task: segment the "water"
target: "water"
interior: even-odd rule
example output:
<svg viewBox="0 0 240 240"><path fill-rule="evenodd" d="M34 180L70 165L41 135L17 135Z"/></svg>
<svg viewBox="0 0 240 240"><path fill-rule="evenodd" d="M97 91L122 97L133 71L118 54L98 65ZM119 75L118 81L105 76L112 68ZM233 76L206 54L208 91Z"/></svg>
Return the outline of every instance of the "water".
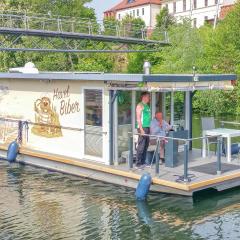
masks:
<svg viewBox="0 0 240 240"><path fill-rule="evenodd" d="M193 198L163 194L151 194L147 203L136 202L134 198L134 191L125 188L92 181L28 166L13 164L1 161L0 166L0 239L8 240L33 239L51 239L55 240L64 239L158 239L235 239L240 238L240 188L223 193L207 192Z"/></svg>
<svg viewBox="0 0 240 240"><path fill-rule="evenodd" d="M183 240L196 239L207 239L211 240L226 239L234 240L240 238L240 188L221 193L207 191L192 198L163 194L150 194L148 202L144 203L135 201L134 191L126 188L79 178L33 167L16 164L10 164L0 160L0 240L29 240L34 239L48 240L103 239L162 239L166 240L173 239ZM199 136L200 131L199 127L200 118L194 117L194 135Z"/></svg>

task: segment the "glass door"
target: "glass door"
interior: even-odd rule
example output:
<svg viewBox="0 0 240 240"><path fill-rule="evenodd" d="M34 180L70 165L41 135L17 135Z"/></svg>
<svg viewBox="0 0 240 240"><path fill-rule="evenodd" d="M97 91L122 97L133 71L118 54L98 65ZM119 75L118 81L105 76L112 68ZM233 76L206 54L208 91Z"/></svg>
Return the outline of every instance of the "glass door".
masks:
<svg viewBox="0 0 240 240"><path fill-rule="evenodd" d="M103 94L102 90L96 89L85 89L84 92L84 105L85 123L84 130L85 128L84 154L93 158L95 158L99 159L103 157L103 113L102 115L103 109Z"/></svg>

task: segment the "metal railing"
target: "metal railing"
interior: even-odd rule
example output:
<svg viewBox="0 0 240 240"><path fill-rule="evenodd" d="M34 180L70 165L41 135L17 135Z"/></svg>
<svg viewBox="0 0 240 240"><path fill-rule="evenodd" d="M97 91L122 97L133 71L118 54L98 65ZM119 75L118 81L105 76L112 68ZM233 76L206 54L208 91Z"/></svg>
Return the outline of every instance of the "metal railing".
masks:
<svg viewBox="0 0 240 240"><path fill-rule="evenodd" d="M142 39L144 40L149 38L152 34L160 36L162 40L168 41L168 36L166 30L150 27L146 27L142 24L135 24L130 22L106 20L100 21L94 19L82 18L78 18L59 16L40 15L34 14L16 12L0 11L0 28L15 29L19 30L19 29L28 31L29 30L34 30L48 32L71 33L83 33L91 35L102 35L120 37L128 37Z"/></svg>
<svg viewBox="0 0 240 240"><path fill-rule="evenodd" d="M102 131L98 132L92 131L82 128L78 128L66 126L50 124L40 123L36 123L29 120L22 120L10 118L0 118L0 125L1 123L1 122L5 122L16 123L16 127L19 129L16 129L16 140L20 143L18 144L22 144L23 138L23 131L27 132L26 133L26 141L28 141L28 137L29 133L28 134L29 129L29 125L44 127L52 128L57 129L61 129L68 130L72 131L85 132L85 134L99 135L99 136L106 135L107 133L106 131Z"/></svg>
<svg viewBox="0 0 240 240"><path fill-rule="evenodd" d="M157 142L155 152L156 153L155 174L157 176L159 176L160 172L159 151L160 142L163 141L167 140L180 141L184 142L184 149L183 170L183 175L178 176L179 178L175 181L180 182L186 182L184 183L190 182L192 177L195 175L189 174L189 143L193 141L201 140L205 140L213 138L217 138L217 157L216 168L216 172L219 176L222 172L222 164L221 160L222 152L222 146L223 140L221 135L209 136L193 138L187 138L189 139L181 138L165 137L156 135L146 134L142 134L129 132L129 143L128 141L129 149L129 155L127 161L128 166L129 170L133 169L133 163L134 155L133 151L134 147L133 145L134 141L133 140L134 135L143 136L149 137L158 139L157 140Z"/></svg>
<svg viewBox="0 0 240 240"><path fill-rule="evenodd" d="M238 125L240 125L240 123L238 122L224 121L220 121L222 128L224 125L225 124Z"/></svg>

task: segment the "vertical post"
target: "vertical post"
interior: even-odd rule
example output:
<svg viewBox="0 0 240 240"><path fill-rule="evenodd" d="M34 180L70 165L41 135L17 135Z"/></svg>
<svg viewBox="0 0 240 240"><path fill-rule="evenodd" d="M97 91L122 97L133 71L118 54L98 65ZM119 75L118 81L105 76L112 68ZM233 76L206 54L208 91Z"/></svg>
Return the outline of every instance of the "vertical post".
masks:
<svg viewBox="0 0 240 240"><path fill-rule="evenodd" d="M18 138L17 139L20 146L22 144L23 136L23 124L21 120L19 121L18 122Z"/></svg>
<svg viewBox="0 0 240 240"><path fill-rule="evenodd" d="M74 21L72 21L71 26L73 34L74 32Z"/></svg>
<svg viewBox="0 0 240 240"><path fill-rule="evenodd" d="M118 106L117 95L117 91L114 91L114 98L113 107L114 111L112 112L113 116L113 145L114 151L113 155L114 163L118 164L119 160L118 159Z"/></svg>
<svg viewBox="0 0 240 240"><path fill-rule="evenodd" d="M159 153L159 149L160 141L161 141L158 137L157 141L156 152L155 157L156 161L155 166L155 174L158 175L159 175L160 170L159 167L160 158Z"/></svg>
<svg viewBox="0 0 240 240"><path fill-rule="evenodd" d="M171 95L171 124L173 127L174 123L174 93L172 90Z"/></svg>
<svg viewBox="0 0 240 240"><path fill-rule="evenodd" d="M132 133L129 133L129 143L128 141L129 147L129 152L128 161L128 165L129 169L132 169L133 167L133 137Z"/></svg>
<svg viewBox="0 0 240 240"><path fill-rule="evenodd" d="M132 91L132 95L131 98L132 96L131 105L132 121L132 131L134 132L136 121L136 91Z"/></svg>
<svg viewBox="0 0 240 240"><path fill-rule="evenodd" d="M215 29L217 24L219 11L220 4L220 0L217 0L216 13L214 19L214 24L213 28Z"/></svg>
<svg viewBox="0 0 240 240"><path fill-rule="evenodd" d="M222 143L222 138L220 137L218 137L217 142L217 174L220 175L221 175L221 159Z"/></svg>
<svg viewBox="0 0 240 240"><path fill-rule="evenodd" d="M166 119L166 94L164 91L162 94L162 111L164 119Z"/></svg>
<svg viewBox="0 0 240 240"><path fill-rule="evenodd" d="M184 145L184 182L188 182L189 181L188 178L188 165L189 151L188 144L187 141Z"/></svg>
<svg viewBox="0 0 240 240"><path fill-rule="evenodd" d="M58 28L58 32L61 32L61 22L60 24L61 20L61 19L58 18L57 21Z"/></svg>
<svg viewBox="0 0 240 240"><path fill-rule="evenodd" d="M153 119L155 117L156 107L156 94L157 93L153 92L151 94L151 103L152 117Z"/></svg>
<svg viewBox="0 0 240 240"><path fill-rule="evenodd" d="M109 90L109 161L110 165L113 165L113 111L114 113L113 104L114 92L113 90Z"/></svg>

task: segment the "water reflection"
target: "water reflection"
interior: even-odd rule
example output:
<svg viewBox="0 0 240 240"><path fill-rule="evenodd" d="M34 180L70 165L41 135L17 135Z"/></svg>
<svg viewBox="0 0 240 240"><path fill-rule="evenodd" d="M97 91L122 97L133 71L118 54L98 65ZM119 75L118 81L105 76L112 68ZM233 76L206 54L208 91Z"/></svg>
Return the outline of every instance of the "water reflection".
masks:
<svg viewBox="0 0 240 240"><path fill-rule="evenodd" d="M88 180L82 179L31 167L14 164L10 165L5 162L0 162L0 239L100 239L235 239L239 237L240 189L219 193L207 191L192 198L163 194L150 194L148 202L137 202L134 197L134 191L121 187L113 186Z"/></svg>

